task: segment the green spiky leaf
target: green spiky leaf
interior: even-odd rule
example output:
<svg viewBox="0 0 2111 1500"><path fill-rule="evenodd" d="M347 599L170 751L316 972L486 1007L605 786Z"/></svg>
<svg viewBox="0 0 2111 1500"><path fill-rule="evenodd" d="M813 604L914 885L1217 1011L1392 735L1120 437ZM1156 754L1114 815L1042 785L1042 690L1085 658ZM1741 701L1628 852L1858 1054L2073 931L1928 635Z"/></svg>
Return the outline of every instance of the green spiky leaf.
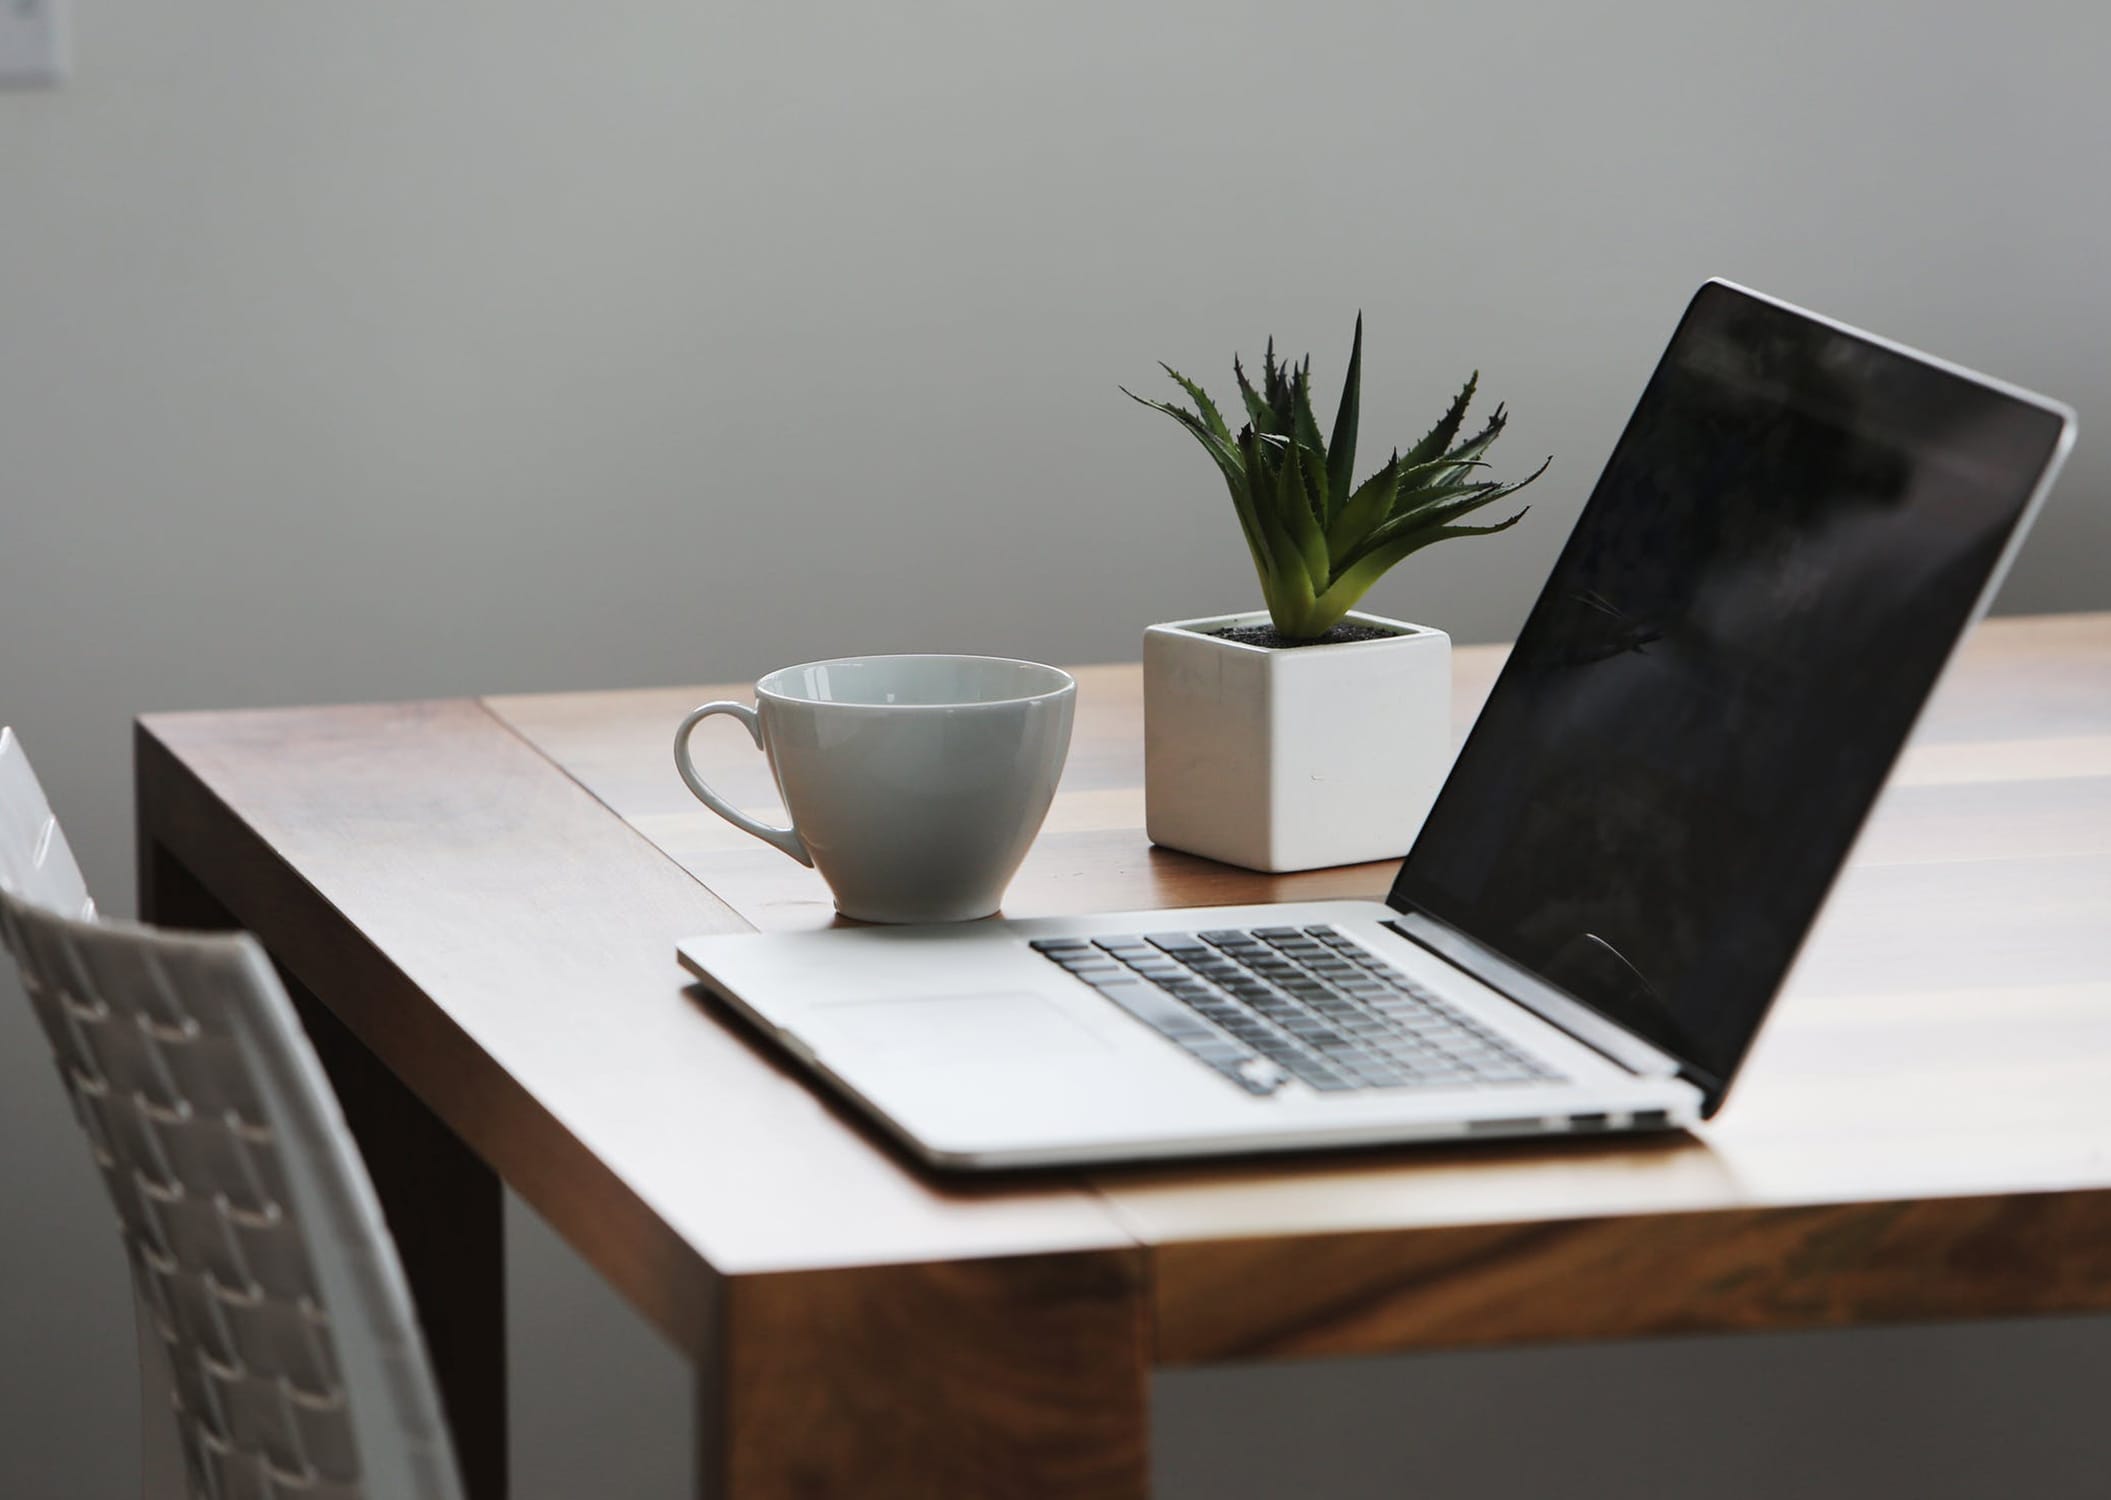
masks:
<svg viewBox="0 0 2111 1500"><path fill-rule="evenodd" d="M1311 405L1309 368L1308 364L1296 372L1290 385L1295 439L1309 454L1318 457L1322 475L1327 452L1325 441L1319 432Z"/></svg>
<svg viewBox="0 0 2111 1500"><path fill-rule="evenodd" d="M1362 318L1358 316L1346 379L1330 437L1322 437L1313 414L1311 360L1279 361L1269 340L1257 391L1237 357L1232 366L1249 422L1233 437L1215 403L1201 385L1166 365L1166 373L1195 404L1196 410L1123 392L1177 422L1208 451L1230 494L1271 616L1280 632L1295 639L1316 639L1334 626L1391 566L1438 541L1503 531L1519 523L1524 510L1494 525L1461 525L1462 518L1513 494L1544 474L1547 463L1517 481L1472 480L1509 420L1502 405L1479 431L1460 441L1464 417L1478 386L1478 372L1468 380L1437 423L1406 453L1396 452L1359 487L1351 484L1360 424Z"/></svg>
<svg viewBox="0 0 2111 1500"><path fill-rule="evenodd" d="M1491 447L1507 425L1506 407L1499 403L1496 409L1480 432L1449 450L1444 456L1448 461L1461 462L1477 459Z"/></svg>
<svg viewBox="0 0 2111 1500"><path fill-rule="evenodd" d="M1401 538L1448 525L1477 510L1496 503L1521 490L1546 471L1546 463L1522 480L1507 482L1459 483L1423 487L1412 496L1402 494L1392 516L1349 549L1337 566L1344 569Z"/></svg>
<svg viewBox="0 0 2111 1500"><path fill-rule="evenodd" d="M1443 417L1405 456L1405 462L1414 465L1442 456L1455 440L1467 409L1477 388L1478 371L1474 371Z"/></svg>
<svg viewBox="0 0 2111 1500"><path fill-rule="evenodd" d="M1255 391L1239 360L1235 355L1234 360L1234 370L1251 426L1258 432L1267 433L1275 430L1273 413L1260 394Z"/></svg>
<svg viewBox="0 0 2111 1500"><path fill-rule="evenodd" d="M1216 405L1206 391L1199 385L1168 365L1161 363L1161 367L1195 402L1203 420L1215 436L1228 443L1232 440L1232 435Z"/></svg>
<svg viewBox="0 0 2111 1500"><path fill-rule="evenodd" d="M1419 530L1365 556L1339 574L1326 591L1313 602L1311 620L1326 619L1315 633L1322 634L1335 625L1389 569L1415 552L1441 541L1466 536L1495 534L1517 525L1526 512L1520 511L1504 520L1487 526L1442 526Z"/></svg>
<svg viewBox="0 0 2111 1500"><path fill-rule="evenodd" d="M1216 434L1204 420L1178 406L1140 396L1124 387L1122 392L1140 404L1169 416L1182 425L1210 454L1224 478L1256 567L1266 579L1268 559L1258 522L1251 505L1250 490L1244 462L1235 443Z"/></svg>
<svg viewBox="0 0 2111 1500"><path fill-rule="evenodd" d="M1349 551L1357 545L1391 513L1401 478L1399 456L1396 452L1386 463L1350 495L1341 508L1329 530L1330 555L1335 567L1339 567Z"/></svg>
<svg viewBox="0 0 2111 1500"><path fill-rule="evenodd" d="M1337 506L1345 509L1351 495L1359 416L1363 321L1360 311L1356 321L1349 364L1327 450L1326 471L1329 491Z"/></svg>
<svg viewBox="0 0 2111 1500"><path fill-rule="evenodd" d="M1409 468L1403 466L1397 452L1352 495L1329 527L1329 542L1337 567L1348 552L1364 541L1372 531L1398 512L1401 506L1424 494L1434 484L1444 482L1440 476L1471 467L1485 467L1477 462L1457 467L1442 459Z"/></svg>
<svg viewBox="0 0 2111 1500"><path fill-rule="evenodd" d="M1263 589L1273 615L1279 607L1287 612L1308 607L1314 591L1302 548L1291 523L1282 515L1277 492L1279 477L1266 458L1271 447L1265 435L1257 434L1250 427L1240 431L1239 444L1250 487L1250 500L1270 563Z"/></svg>
<svg viewBox="0 0 2111 1500"><path fill-rule="evenodd" d="M1282 444L1278 480L1277 514L1298 547L1303 567L1315 594L1328 584L1330 573L1324 530L1313 509L1312 498L1305 479L1301 445L1293 441Z"/></svg>

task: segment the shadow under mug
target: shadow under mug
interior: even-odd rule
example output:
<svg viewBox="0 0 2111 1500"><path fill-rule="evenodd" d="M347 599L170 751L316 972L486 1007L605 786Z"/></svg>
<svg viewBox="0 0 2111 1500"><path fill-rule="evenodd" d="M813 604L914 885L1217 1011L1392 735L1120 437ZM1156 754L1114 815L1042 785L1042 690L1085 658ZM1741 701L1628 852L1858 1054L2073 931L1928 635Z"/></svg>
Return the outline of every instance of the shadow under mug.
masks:
<svg viewBox="0 0 2111 1500"><path fill-rule="evenodd" d="M844 916L882 923L949 922L991 916L1045 818L1067 755L1074 713L1075 681L1060 669L1029 662L979 656L901 655L830 660L778 669L756 683L756 707L726 700L704 704L684 718L674 738L675 765L691 791L718 815L822 874ZM783 829L763 823L726 802L698 774L687 747L696 725L715 713L737 717L764 752L792 823Z"/></svg>

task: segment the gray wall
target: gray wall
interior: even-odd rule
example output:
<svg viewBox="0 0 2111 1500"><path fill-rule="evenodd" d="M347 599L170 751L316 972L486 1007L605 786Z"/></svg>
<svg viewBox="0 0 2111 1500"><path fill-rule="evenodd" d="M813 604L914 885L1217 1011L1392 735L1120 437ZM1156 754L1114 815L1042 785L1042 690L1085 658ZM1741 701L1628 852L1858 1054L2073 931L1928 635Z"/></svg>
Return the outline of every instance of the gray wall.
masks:
<svg viewBox="0 0 2111 1500"><path fill-rule="evenodd" d="M1329 400L1357 308L1369 316L1365 430L1373 443L1416 435L1470 367L1515 411L1507 462L1557 456L1518 532L1423 554L1380 587L1373 604L1483 640L1514 628L1684 299L1705 274L1728 274L2068 398L2090 426L2111 402L2111 213L2097 187L2111 138L2104 11L2086 4L1533 3L1459 7L1337 3L842 7L482 0L445 5L77 0L78 77L65 91L0 96L0 717L20 727L108 905L130 900L127 719L150 709L731 678L842 649L968 647L1070 661L1130 657L1147 621L1243 605L1254 593L1230 516L1199 453L1115 393L1166 360L1221 386L1233 348L1311 348ZM1332 1493L1545 1494L1547 1473L1505 1435L1515 1420L1583 1445L1604 1494L1636 1492L1635 1448L1582 1417L1637 1418L1731 1462L1756 1493L2079 1494L2111 1443L2071 1397L2111 1350L2098 1324L1571 1351L1168 1379L1160 1434L1167 1493L1258 1494L1323 1471L1282 1456L1321 1440ZM120 1494L134 1465L121 1264L38 1044L10 988L0 1014L0 1494ZM684 1469L681 1364L526 1215L516 1214L525 1495L674 1493ZM2001 602L2011 610L2111 606L2103 449L2084 444ZM1760 1414L1710 1409L1715 1384Z"/></svg>

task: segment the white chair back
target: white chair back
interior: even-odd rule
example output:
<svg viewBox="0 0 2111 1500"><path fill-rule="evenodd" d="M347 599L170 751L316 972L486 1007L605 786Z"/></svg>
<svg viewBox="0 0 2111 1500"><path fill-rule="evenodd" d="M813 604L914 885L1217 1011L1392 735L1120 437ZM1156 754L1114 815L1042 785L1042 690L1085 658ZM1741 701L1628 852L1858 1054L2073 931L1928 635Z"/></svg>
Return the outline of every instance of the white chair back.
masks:
<svg viewBox="0 0 2111 1500"><path fill-rule="evenodd" d="M96 913L74 856L13 730L0 724L0 891L13 891L27 901L63 915L91 919Z"/></svg>
<svg viewBox="0 0 2111 1500"><path fill-rule="evenodd" d="M306 1496L321 1500L461 1500L453 1452L403 1274L370 1184L318 1061L262 948L246 934L187 935L93 917L80 877L18 744L0 728L0 943L14 956L118 1215L138 1294L167 1361L188 1493L197 1500Z"/></svg>

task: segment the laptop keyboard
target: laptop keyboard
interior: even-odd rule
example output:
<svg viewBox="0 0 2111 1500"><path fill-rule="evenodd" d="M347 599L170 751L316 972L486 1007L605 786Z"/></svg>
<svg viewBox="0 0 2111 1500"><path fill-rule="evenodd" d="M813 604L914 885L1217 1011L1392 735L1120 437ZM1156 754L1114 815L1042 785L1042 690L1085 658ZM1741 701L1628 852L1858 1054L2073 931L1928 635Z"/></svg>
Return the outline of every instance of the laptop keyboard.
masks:
<svg viewBox="0 0 2111 1500"><path fill-rule="evenodd" d="M1036 940L1030 945L1229 1080L1256 1095L1272 1094L1292 1077L1321 1092L1521 1084L1557 1080L1560 1075L1419 985L1335 927L1322 925Z"/></svg>

